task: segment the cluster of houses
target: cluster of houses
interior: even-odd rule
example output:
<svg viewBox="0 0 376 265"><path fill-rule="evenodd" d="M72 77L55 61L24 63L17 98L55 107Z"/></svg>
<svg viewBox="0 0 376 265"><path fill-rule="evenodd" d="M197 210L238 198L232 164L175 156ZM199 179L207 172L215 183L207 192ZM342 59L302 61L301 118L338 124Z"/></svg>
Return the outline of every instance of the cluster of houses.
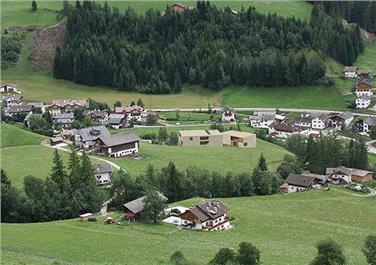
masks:
<svg viewBox="0 0 376 265"><path fill-rule="evenodd" d="M224 145L246 148L256 148L256 135L252 133L231 130L229 131L221 132L217 130L185 130L183 131L179 131L179 146L186 147L202 146L217 147L221 147Z"/></svg>
<svg viewBox="0 0 376 265"><path fill-rule="evenodd" d="M355 104L356 108L361 109L366 109L370 106L372 102L373 90L371 82L371 78L370 74L368 70L360 70L356 67L345 67L344 69L344 73L345 77L349 78L356 79L356 82L354 84L353 89L355 92L356 97Z"/></svg>
<svg viewBox="0 0 376 265"><path fill-rule="evenodd" d="M325 175L312 174L309 172L304 172L301 174L290 174L283 183L280 187L280 191L284 193L288 193L301 192L309 190L309 189L327 185L329 183L340 185L346 185L354 183L364 183L370 181L372 181L374 173L370 171L352 168L348 168L343 166L340 166L335 168L327 168Z"/></svg>
<svg viewBox="0 0 376 265"><path fill-rule="evenodd" d="M320 132L337 130L350 125L354 117L354 115L349 112L337 113L310 113L304 112L302 113L291 121L288 120L284 113L278 110L273 111L258 111L254 113L255 115L249 117L249 125L252 127L266 129L271 136L283 139L286 139L294 134L300 134L308 136L318 136Z"/></svg>
<svg viewBox="0 0 376 265"><path fill-rule="evenodd" d="M228 215L228 209L226 205L217 200L211 200L197 205L193 205L191 208L181 207L175 207L165 210L163 214L169 215L163 222L177 225L178 227L196 230L213 231L222 231L230 228L230 219ZM124 218L130 222L137 220L142 218L142 212L145 207L144 201L146 196L141 197L124 204ZM165 202L167 199L163 194L159 193L159 195Z"/></svg>

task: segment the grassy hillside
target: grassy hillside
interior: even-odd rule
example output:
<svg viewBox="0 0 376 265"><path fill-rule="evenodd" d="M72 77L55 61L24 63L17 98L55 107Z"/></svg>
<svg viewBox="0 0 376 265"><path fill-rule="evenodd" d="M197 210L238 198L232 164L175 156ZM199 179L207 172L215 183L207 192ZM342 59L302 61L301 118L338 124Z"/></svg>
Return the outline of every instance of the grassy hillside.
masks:
<svg viewBox="0 0 376 265"><path fill-rule="evenodd" d="M166 146L141 143L140 152L144 155L144 159L140 160L130 159L112 159L113 161L126 168L133 176L145 173L147 165L151 164L156 168L166 167L169 161L173 161L180 169L184 169L190 166L195 166L202 169L215 170L221 173L229 172L230 171L234 173L249 172L257 164L260 154L263 153L266 158L270 168L276 168L283 158L287 151L280 147L261 140L257 140L257 148L237 148L225 146L223 147L188 147Z"/></svg>
<svg viewBox="0 0 376 265"><path fill-rule="evenodd" d="M31 1L1 1L1 21L3 28L11 26L28 25L46 26L55 24L57 21L56 19L57 11L63 8L62 1L37 1L38 9L35 13L31 11ZM260 12L267 13L276 13L283 16L291 16L293 15L302 19L309 19L312 6L302 1L277 2L273 1L238 1L212 1L219 7L231 6L235 10L239 10L243 5L246 9L250 5L255 6ZM151 8L158 10L164 10L168 4L169 5L176 1L108 1L111 6L119 8L121 11L130 6L137 12L142 14L147 10ZM194 6L197 1L181 1L190 6ZM95 2L105 2L100 0ZM71 2L75 5L75 0Z"/></svg>
<svg viewBox="0 0 376 265"><path fill-rule="evenodd" d="M40 145L40 144L42 140L48 138L25 130L24 130L13 125L7 124L2 124L0 125L1 137L1 142L0 144L1 148L8 147L16 146L29 145Z"/></svg>
<svg viewBox="0 0 376 265"><path fill-rule="evenodd" d="M371 71L375 76L376 72L376 41L372 41L374 42L365 42L365 52L359 56L357 60L354 64L355 65L359 67L361 69L367 69Z"/></svg>
<svg viewBox="0 0 376 265"><path fill-rule="evenodd" d="M232 223L235 228L222 232L200 232L184 230L179 231L174 226L165 224L157 225L134 223L119 227L115 225L104 225L102 216L97 223L81 222L76 219L56 222L32 224L1 224L3 264L19 264L23 261L28 264L51 264L54 260L62 263L87 264L136 264L140 265L163 264L175 250L179 249L188 257L201 265L206 264L221 247L235 248L242 241L252 241L261 251L263 265L297 265L308 264L316 254L315 244L319 241L330 237L343 245L349 265L365 265L366 261L361 252L361 248L366 236L374 232L374 221L376 217L376 198L362 198L353 196L344 191L334 190L329 192L313 192L285 195L277 195L262 197L247 197L223 199L230 209L229 214L236 219ZM187 206L199 202L199 199L192 199L177 204Z"/></svg>

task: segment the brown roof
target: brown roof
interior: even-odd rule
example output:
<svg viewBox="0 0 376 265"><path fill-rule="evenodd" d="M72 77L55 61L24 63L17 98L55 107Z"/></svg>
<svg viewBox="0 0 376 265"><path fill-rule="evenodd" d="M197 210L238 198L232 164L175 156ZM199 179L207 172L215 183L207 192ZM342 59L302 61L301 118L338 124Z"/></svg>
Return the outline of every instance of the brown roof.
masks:
<svg viewBox="0 0 376 265"><path fill-rule="evenodd" d="M212 220L217 219L217 218L222 216L227 213L228 209L222 202L215 200L211 201L209 201L192 207L191 206L190 211L195 215L203 222L207 221L208 220Z"/></svg>
<svg viewBox="0 0 376 265"><path fill-rule="evenodd" d="M274 127L274 128L276 131L287 132L291 132L291 133L299 131L300 130L296 127L290 124L282 123L276 123Z"/></svg>
<svg viewBox="0 0 376 265"><path fill-rule="evenodd" d="M315 178L316 177L311 176L295 174L290 174L284 182L290 185L304 187L309 187L312 185Z"/></svg>
<svg viewBox="0 0 376 265"><path fill-rule="evenodd" d="M101 136L100 139L107 147L115 146L128 143L136 142L140 140L141 139L138 135L133 132L123 132L115 134L106 136Z"/></svg>

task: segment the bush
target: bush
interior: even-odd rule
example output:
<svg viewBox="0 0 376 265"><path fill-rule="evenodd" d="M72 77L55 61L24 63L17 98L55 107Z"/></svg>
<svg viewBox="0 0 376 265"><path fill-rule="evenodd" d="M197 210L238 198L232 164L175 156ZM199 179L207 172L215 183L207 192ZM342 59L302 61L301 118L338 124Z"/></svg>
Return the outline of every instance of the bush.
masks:
<svg viewBox="0 0 376 265"><path fill-rule="evenodd" d="M88 221L93 222L97 222L97 218L95 217L90 217L88 220Z"/></svg>

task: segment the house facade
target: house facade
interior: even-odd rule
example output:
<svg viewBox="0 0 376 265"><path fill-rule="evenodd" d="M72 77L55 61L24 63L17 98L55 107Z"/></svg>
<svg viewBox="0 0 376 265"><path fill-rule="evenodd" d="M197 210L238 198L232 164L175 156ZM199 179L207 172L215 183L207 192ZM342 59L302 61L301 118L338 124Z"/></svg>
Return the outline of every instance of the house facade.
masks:
<svg viewBox="0 0 376 265"><path fill-rule="evenodd" d="M340 166L336 168L327 168L326 170L326 174L331 180L334 184L348 184L354 182L360 183L364 183L370 181L372 181L374 173L370 171L363 170L354 168L349 168L342 166Z"/></svg>
<svg viewBox="0 0 376 265"><path fill-rule="evenodd" d="M227 123L234 122L236 121L235 114L235 110L233 108L227 107L222 110L222 122Z"/></svg>
<svg viewBox="0 0 376 265"><path fill-rule="evenodd" d="M310 189L314 183L314 181L315 177L306 175L294 174L290 174L286 179L282 185L280 187L280 191L283 193L290 193L301 192L306 191Z"/></svg>
<svg viewBox="0 0 376 265"><path fill-rule="evenodd" d="M86 117L84 118L90 119L93 123L94 124L100 124L104 125L108 123L109 117L108 112L105 110L85 110L82 114Z"/></svg>
<svg viewBox="0 0 376 265"><path fill-rule="evenodd" d="M118 114L124 114L126 119L128 122L132 120L140 122L142 122L142 116L143 108L139 106L128 106L124 107L116 107L115 109L115 113Z"/></svg>
<svg viewBox="0 0 376 265"><path fill-rule="evenodd" d="M353 124L353 130L360 133L369 133L372 129L374 125L375 127L376 121L376 117L371 117L371 116L364 119L361 119L357 121Z"/></svg>
<svg viewBox="0 0 376 265"><path fill-rule="evenodd" d="M217 200L213 200L197 205L193 206L180 215L181 221L182 226L188 228L200 230L213 231L218 231L225 230L230 228L230 223L228 215L227 216L228 208L223 203Z"/></svg>
<svg viewBox="0 0 376 265"><path fill-rule="evenodd" d="M79 140L81 144L85 149L89 149L94 147L96 144L97 140L101 137L106 137L111 135L110 133L105 126L94 126L96 127L91 127L85 128L78 130L79 136Z"/></svg>
<svg viewBox="0 0 376 265"><path fill-rule="evenodd" d="M256 128L260 128L269 129L269 127L275 120L275 118L276 114L272 112L268 113L260 113L256 116L252 116L249 118L250 126Z"/></svg>
<svg viewBox="0 0 376 265"><path fill-rule="evenodd" d="M292 124L282 123L275 123L274 126L270 128L270 134L271 136L283 139L287 139L288 138L293 134L299 133L299 129L293 125Z"/></svg>
<svg viewBox="0 0 376 265"><path fill-rule="evenodd" d="M325 113L321 114L319 114L312 117L312 123L311 128L313 129L322 130L326 128L326 123L329 118L329 115Z"/></svg>
<svg viewBox="0 0 376 265"><path fill-rule="evenodd" d="M111 179L112 169L111 165L107 163L102 163L104 164L99 164L95 165L94 176L95 174L96 180L98 185L107 185L111 183Z"/></svg>
<svg viewBox="0 0 376 265"><path fill-rule="evenodd" d="M52 101L50 108L51 112L52 115L56 115L60 113L71 112L75 109L78 108L83 108L87 107L88 103L85 99L79 99L71 100L73 99L69 99L65 100L56 100Z"/></svg>
<svg viewBox="0 0 376 265"><path fill-rule="evenodd" d="M139 142L141 138L133 132L121 132L113 135L105 136L100 137L97 141L98 147L98 153L111 157L119 157L131 155L135 155L139 153Z"/></svg>
<svg viewBox="0 0 376 265"><path fill-rule="evenodd" d="M19 95L5 95L7 96L2 96L2 106L5 108L9 107L13 105L18 105L22 104L23 101L23 97Z"/></svg>
<svg viewBox="0 0 376 265"><path fill-rule="evenodd" d="M256 135L252 133L250 133L238 131L230 130L232 131L226 131L222 133L223 137L223 144L237 147L248 148L255 148L256 146Z"/></svg>
<svg viewBox="0 0 376 265"><path fill-rule="evenodd" d="M108 123L112 128L117 129L119 129L123 127L127 124L127 122L125 114L110 113Z"/></svg>
<svg viewBox="0 0 376 265"><path fill-rule="evenodd" d="M371 84L365 81L360 81L356 83L355 93L357 97L364 96L371 96L373 95L373 91L372 86Z"/></svg>
<svg viewBox="0 0 376 265"><path fill-rule="evenodd" d="M361 96L360 96L355 100L356 108L360 109L364 109L369 107L371 105L371 101L372 97L363 95Z"/></svg>
<svg viewBox="0 0 376 265"><path fill-rule="evenodd" d="M74 113L70 112L71 113L57 113L53 118L54 124L59 124L65 129L69 129L71 126L72 121L73 123L74 117Z"/></svg>
<svg viewBox="0 0 376 265"><path fill-rule="evenodd" d="M17 88L16 84L6 84L0 87L0 92L3 93L21 93L21 91Z"/></svg>
<svg viewBox="0 0 376 265"><path fill-rule="evenodd" d="M202 146L219 147L223 146L223 137L221 133L217 130L182 130L184 131L179 131L179 145L183 147Z"/></svg>
<svg viewBox="0 0 376 265"><path fill-rule="evenodd" d="M346 67L348 66L344 67L344 73L345 77L350 78L356 78L357 76L358 68L356 67Z"/></svg>

